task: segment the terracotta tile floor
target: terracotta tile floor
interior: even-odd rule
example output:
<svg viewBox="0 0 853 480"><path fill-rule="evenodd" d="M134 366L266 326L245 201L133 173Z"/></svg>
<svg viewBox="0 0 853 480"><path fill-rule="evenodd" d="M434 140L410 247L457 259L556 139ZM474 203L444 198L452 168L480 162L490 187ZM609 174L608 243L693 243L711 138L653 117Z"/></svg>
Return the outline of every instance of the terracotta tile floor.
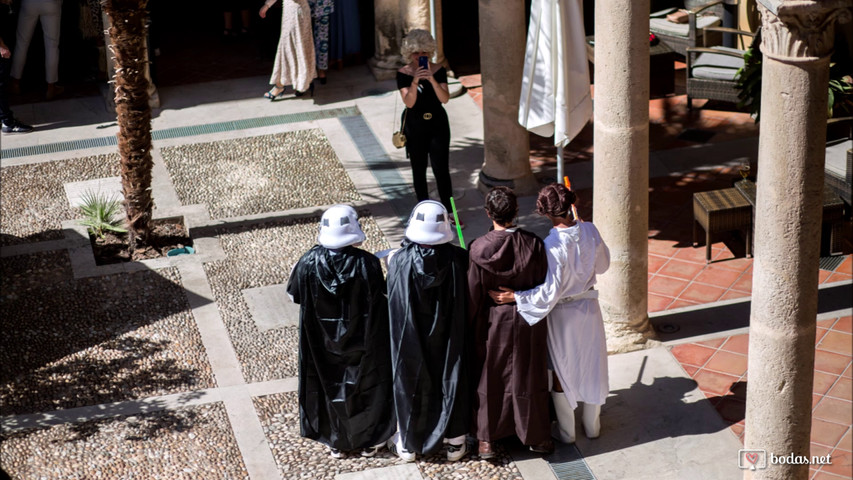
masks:
<svg viewBox="0 0 853 480"><path fill-rule="evenodd" d="M701 246L693 247L693 193L729 187L740 178L736 166L687 173L683 175L650 179L649 204L648 311L655 312L751 296L752 259L745 258L744 238L736 234L712 244L712 263L705 264L704 238L699 238ZM698 145L698 143L677 138L687 129L698 130L714 134L704 143L716 143L758 135L758 128L748 114L732 110L731 105L694 100L694 110L688 112L683 91L683 65L676 64L676 95L650 100L650 147L652 151ZM593 154L592 127L589 123L564 151L565 163L591 161ZM549 139L530 134L531 164L534 169L555 161L557 151ZM848 256L835 270L820 270L820 284L853 279L853 258ZM459 78L474 100L482 107L482 91L480 74ZM578 208L581 218L591 218L591 192L580 190ZM848 239L844 254L853 252L853 243ZM847 221L847 232L852 229Z"/></svg>
<svg viewBox="0 0 853 480"><path fill-rule="evenodd" d="M729 187L740 178L735 168L719 168L680 175L650 179L648 261L649 313L751 296L753 259L745 257L744 239L735 235L712 244L712 263L705 264L705 246L693 247L692 228L693 223L692 194L698 192ZM833 464L812 468L813 479L825 480L851 479L851 428L853 409L851 390L851 345L851 316L818 321L813 396L812 455L832 455ZM735 435L743 440L747 372L748 333L675 346L670 351L726 421ZM758 129L748 114L732 111L730 106L694 101L694 111L686 110L686 98L683 94L650 100L650 150L658 150L694 146L698 143L678 138L684 131L690 129L713 133L706 143L722 142L758 135ZM563 152L566 163L592 160L593 154L592 128L589 124ZM853 245L848 238L843 262L831 271L821 269L819 279L820 284L853 279ZM556 150L549 140L530 134L531 164L534 169L555 162ZM461 79L473 98L482 109L482 91L479 74ZM582 218L591 217L591 192L579 191L579 213ZM683 74L676 74L676 93L683 93Z"/></svg>
<svg viewBox="0 0 853 480"><path fill-rule="evenodd" d="M853 340L851 333L851 316L819 320L816 338L811 455L831 455L832 464L812 468L813 479L853 479L853 467L851 463L851 424L853 420L853 391L851 375L851 347ZM748 334L742 334L675 346L669 349L688 375L696 381L700 389L730 427L734 434L743 442L747 373Z"/></svg>

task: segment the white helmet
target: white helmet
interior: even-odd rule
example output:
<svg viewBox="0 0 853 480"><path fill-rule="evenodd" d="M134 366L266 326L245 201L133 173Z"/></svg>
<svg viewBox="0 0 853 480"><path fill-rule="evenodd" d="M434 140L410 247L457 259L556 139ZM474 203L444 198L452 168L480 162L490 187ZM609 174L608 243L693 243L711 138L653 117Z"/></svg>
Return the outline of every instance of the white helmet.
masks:
<svg viewBox="0 0 853 480"><path fill-rule="evenodd" d="M357 219L357 213L351 206L345 205L335 205L324 212L321 219L320 230L318 241L322 246L332 249L338 249L365 241L365 235L361 229Z"/></svg>
<svg viewBox="0 0 853 480"><path fill-rule="evenodd" d="M446 208L439 202L432 200L426 200L417 204L411 214L409 220L405 233L406 237L413 242L428 245L436 245L446 243L453 239L453 232L451 228Z"/></svg>

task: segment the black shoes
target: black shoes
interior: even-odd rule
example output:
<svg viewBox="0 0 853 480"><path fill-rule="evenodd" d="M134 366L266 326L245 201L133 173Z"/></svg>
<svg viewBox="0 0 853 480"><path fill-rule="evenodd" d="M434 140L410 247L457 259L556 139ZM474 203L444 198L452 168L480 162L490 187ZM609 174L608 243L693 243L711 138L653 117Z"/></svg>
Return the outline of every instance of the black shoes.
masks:
<svg viewBox="0 0 853 480"><path fill-rule="evenodd" d="M28 133L33 131L33 127L29 125L23 123L18 120L13 118L11 121L2 121L2 133Z"/></svg>
<svg viewBox="0 0 853 480"><path fill-rule="evenodd" d="M297 97L301 97L305 95L307 93L309 93L312 98L314 94L314 82L311 82L309 87L308 92L295 90L295 96Z"/></svg>

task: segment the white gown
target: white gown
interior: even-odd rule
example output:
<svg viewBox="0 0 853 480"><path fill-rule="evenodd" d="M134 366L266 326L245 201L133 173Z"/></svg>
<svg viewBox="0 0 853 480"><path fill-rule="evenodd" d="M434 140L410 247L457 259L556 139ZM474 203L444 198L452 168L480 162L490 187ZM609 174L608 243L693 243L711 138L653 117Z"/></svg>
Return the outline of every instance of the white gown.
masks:
<svg viewBox="0 0 853 480"><path fill-rule="evenodd" d="M610 263L609 250L595 226L588 222L581 222L569 228L552 228L545 240L548 262L548 274L544 283L530 290L514 292L518 311L531 325L548 316L548 342L551 361L571 407L576 409L578 402L598 405L604 404L609 391L606 342L603 321L596 291L592 289L596 282L596 275L606 271ZM579 294L581 298L571 299Z"/></svg>

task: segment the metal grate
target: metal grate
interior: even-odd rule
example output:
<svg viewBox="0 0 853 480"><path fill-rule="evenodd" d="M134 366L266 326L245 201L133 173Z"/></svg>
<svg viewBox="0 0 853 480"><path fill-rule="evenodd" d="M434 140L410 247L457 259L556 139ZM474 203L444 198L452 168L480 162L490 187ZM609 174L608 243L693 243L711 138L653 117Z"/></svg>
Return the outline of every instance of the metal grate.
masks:
<svg viewBox="0 0 853 480"><path fill-rule="evenodd" d="M838 255L832 256L820 257L819 264L820 269L829 271L833 271L843 262L846 257L845 255Z"/></svg>
<svg viewBox="0 0 853 480"><path fill-rule="evenodd" d="M361 116L361 111L355 106L314 111L248 119L191 126L170 128L152 131L152 140L160 140L247 129L341 117ZM114 136L60 142L2 150L2 158L12 158L54 153L66 151L117 145L117 138Z"/></svg>
<svg viewBox="0 0 853 480"><path fill-rule="evenodd" d="M557 478L560 480L596 480L594 476L575 445L558 445L558 449L550 458L549 465Z"/></svg>

